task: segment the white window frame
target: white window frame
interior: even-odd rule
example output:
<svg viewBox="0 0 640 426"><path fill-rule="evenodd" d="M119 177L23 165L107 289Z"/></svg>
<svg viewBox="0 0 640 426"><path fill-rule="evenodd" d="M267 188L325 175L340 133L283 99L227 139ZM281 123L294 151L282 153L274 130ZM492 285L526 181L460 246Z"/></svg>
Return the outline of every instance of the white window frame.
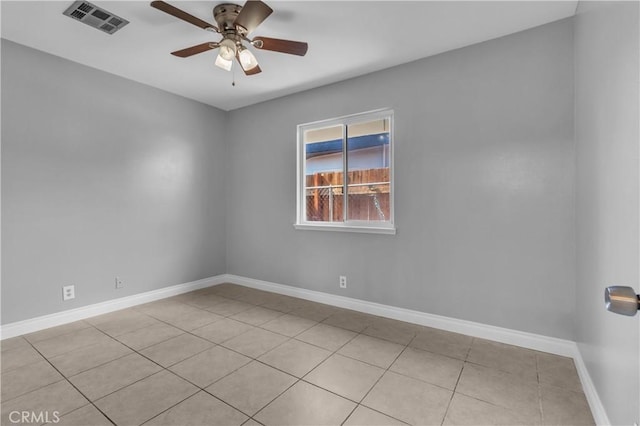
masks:
<svg viewBox="0 0 640 426"><path fill-rule="evenodd" d="M297 183L296 222L293 227L302 230L318 230L356 232L386 234L396 234L394 206L394 110L387 108L376 110L297 125ZM390 195L389 200L390 206L390 216L388 221L361 221L347 220L348 198L346 190L344 200L344 222L323 222L306 220L306 189L305 185L306 169L306 149L304 141L304 135L305 131L317 128L343 125L343 141L346 137L344 130L349 125L371 120L389 118L389 157ZM347 167L347 145L343 143L343 174L346 185Z"/></svg>

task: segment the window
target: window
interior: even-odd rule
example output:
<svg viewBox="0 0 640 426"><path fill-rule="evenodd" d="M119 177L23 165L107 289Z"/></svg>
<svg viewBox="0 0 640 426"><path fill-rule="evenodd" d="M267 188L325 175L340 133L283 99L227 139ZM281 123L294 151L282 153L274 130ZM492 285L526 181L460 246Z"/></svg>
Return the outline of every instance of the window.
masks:
<svg viewBox="0 0 640 426"><path fill-rule="evenodd" d="M395 233L393 218L393 111L386 109L306 124L298 125L298 173L297 218L296 229L319 229L382 233Z"/></svg>

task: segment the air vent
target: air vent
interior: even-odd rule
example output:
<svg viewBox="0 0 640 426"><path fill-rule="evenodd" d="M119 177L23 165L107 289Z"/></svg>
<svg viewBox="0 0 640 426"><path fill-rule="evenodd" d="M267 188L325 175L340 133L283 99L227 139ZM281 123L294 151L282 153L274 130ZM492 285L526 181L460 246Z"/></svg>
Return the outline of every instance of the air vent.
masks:
<svg viewBox="0 0 640 426"><path fill-rule="evenodd" d="M118 26L122 24L123 22L123 21L117 18L111 18L108 23L114 26Z"/></svg>
<svg viewBox="0 0 640 426"><path fill-rule="evenodd" d="M81 20L86 14L82 12L79 10L75 10L69 15L77 19L79 19Z"/></svg>
<svg viewBox="0 0 640 426"><path fill-rule="evenodd" d="M71 17L90 26L100 30L108 34L112 34L119 30L130 22L112 13L94 5L86 1L75 1L63 14Z"/></svg>
<svg viewBox="0 0 640 426"><path fill-rule="evenodd" d="M93 8L94 7L86 3L82 3L76 8L79 10L86 13L90 12Z"/></svg>
<svg viewBox="0 0 640 426"><path fill-rule="evenodd" d="M112 16L108 13L104 12L100 10L94 10L96 11L92 12L92 16L94 16L104 21Z"/></svg>

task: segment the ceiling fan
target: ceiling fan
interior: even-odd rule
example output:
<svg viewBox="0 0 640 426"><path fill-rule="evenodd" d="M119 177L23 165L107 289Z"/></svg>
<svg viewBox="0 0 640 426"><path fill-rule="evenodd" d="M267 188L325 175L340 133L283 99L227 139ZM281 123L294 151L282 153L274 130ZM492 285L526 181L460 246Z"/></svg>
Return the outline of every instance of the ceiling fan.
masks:
<svg viewBox="0 0 640 426"><path fill-rule="evenodd" d="M172 52L173 55L184 58L210 50L219 48L219 53L214 64L228 71L232 70L233 58L237 60L246 75L253 75L261 72L257 60L251 51L244 44L250 45L258 49L267 50L302 56L306 55L308 44L303 42L263 37L248 38L248 35L256 29L273 11L270 7L260 0L248 0L244 6L227 3L216 5L213 10L213 16L217 27L165 2L157 0L151 2L151 6L157 9L208 31L219 33L223 38L218 42L207 42Z"/></svg>

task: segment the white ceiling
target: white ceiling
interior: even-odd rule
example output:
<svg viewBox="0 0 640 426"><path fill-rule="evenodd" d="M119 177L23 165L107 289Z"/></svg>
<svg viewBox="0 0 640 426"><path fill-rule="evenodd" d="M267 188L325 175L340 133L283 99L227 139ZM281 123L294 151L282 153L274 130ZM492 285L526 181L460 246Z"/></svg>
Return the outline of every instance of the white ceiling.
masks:
<svg viewBox="0 0 640 426"><path fill-rule="evenodd" d="M252 35L305 41L309 43L309 51L305 57L253 49L263 73L246 77L236 65L235 74L236 86L232 87L232 74L213 66L216 51L210 51L188 58L173 57L169 52L220 38L217 34L207 32L150 7L148 1L89 1L131 22L114 35L108 35L61 14L73 1L1 1L1 34L3 38L226 110L230 110L379 70L534 27L574 15L577 1L348 1L265 1L275 11ZM206 21L213 23L212 10L216 4L229 1L166 1Z"/></svg>

